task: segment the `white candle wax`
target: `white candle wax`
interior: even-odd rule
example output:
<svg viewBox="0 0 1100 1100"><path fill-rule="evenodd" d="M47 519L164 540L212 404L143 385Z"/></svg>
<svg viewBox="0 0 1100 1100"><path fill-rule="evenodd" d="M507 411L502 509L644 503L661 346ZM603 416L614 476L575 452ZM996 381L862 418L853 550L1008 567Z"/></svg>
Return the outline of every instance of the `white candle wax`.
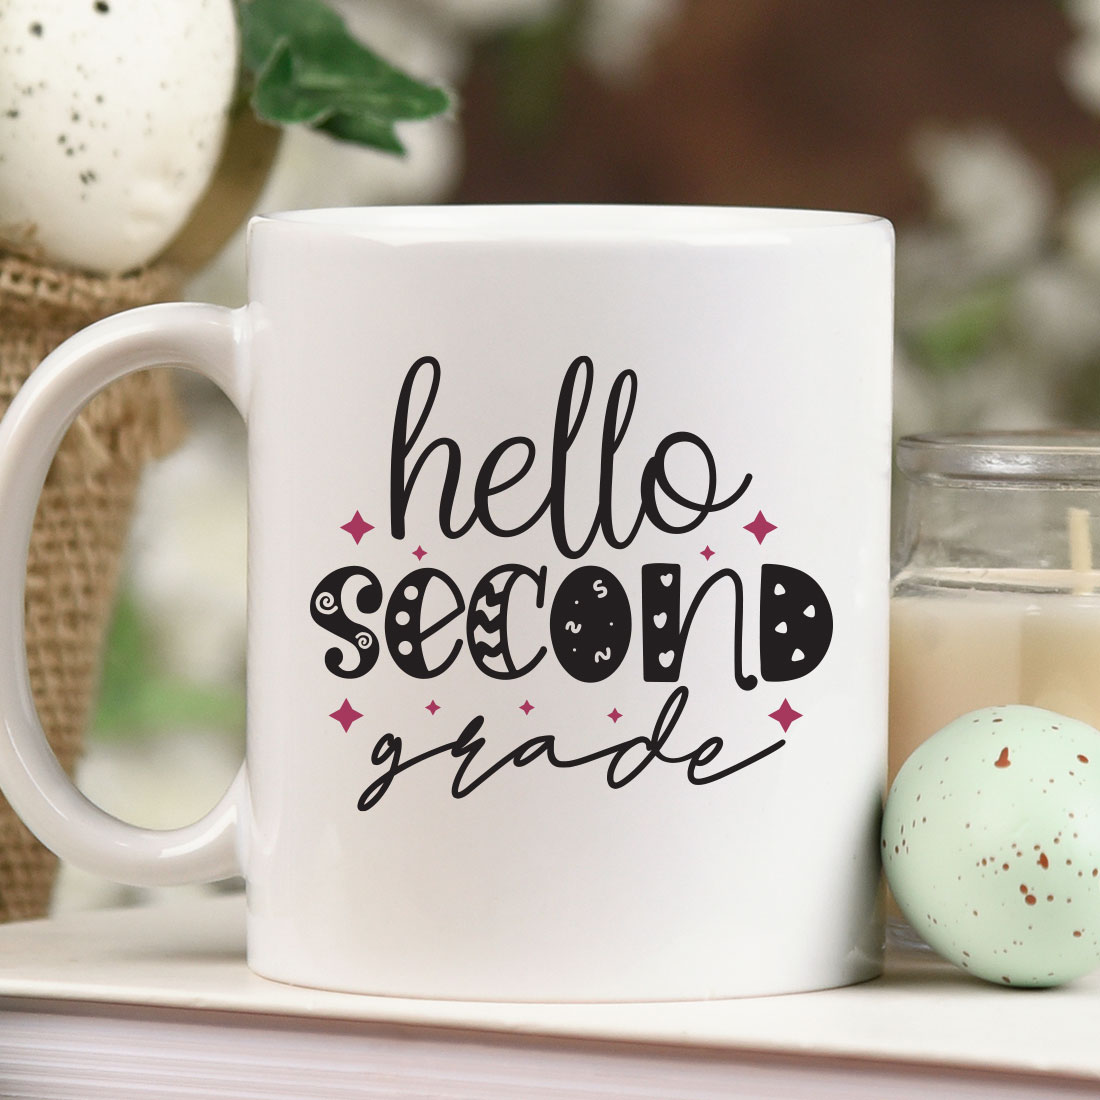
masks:
<svg viewBox="0 0 1100 1100"><path fill-rule="evenodd" d="M960 714L985 706L1018 703L1044 707L1100 727L1100 592L1100 575L1092 571L979 571L972 576L984 587L904 586L891 602L890 712L889 782L910 753L922 742ZM967 571L953 570L939 578L959 583Z"/></svg>

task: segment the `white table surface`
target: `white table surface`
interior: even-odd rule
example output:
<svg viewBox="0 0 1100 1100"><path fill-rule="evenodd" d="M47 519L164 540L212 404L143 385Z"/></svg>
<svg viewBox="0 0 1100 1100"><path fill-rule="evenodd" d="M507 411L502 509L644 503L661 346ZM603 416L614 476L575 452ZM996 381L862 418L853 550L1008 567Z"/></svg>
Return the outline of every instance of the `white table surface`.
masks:
<svg viewBox="0 0 1100 1100"><path fill-rule="evenodd" d="M244 958L244 901L236 896L166 906L65 915L50 920L0 926L0 997L17 1006L33 1000L99 1002L111 1005L212 1010L585 1039L596 1039L776 1053L827 1055L1058 1074L1100 1079L1100 974L1055 990L1014 990L983 983L919 952L896 952L888 957L885 977L863 985L808 994L702 1002L617 1005L559 1005L451 1002L361 996L300 988L266 980L248 971Z"/></svg>

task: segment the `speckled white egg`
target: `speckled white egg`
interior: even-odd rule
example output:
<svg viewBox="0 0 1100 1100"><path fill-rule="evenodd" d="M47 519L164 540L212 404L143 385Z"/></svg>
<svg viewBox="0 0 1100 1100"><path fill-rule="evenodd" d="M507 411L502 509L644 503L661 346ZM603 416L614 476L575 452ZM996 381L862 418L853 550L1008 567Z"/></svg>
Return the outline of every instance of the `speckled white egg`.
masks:
<svg viewBox="0 0 1100 1100"><path fill-rule="evenodd" d="M932 948L972 974L992 982L1016 986L1052 986L1078 977L1100 965L1100 732L1087 724L1038 708L1014 705L982 709L959 717L919 747L903 765L888 796L882 831L882 854L889 884L906 919Z"/></svg>
<svg viewBox="0 0 1100 1100"><path fill-rule="evenodd" d="M237 31L232 0L0 0L0 237L37 248L53 261L96 272L117 273L139 267L154 258L173 239L206 187L218 159L236 78Z"/></svg>

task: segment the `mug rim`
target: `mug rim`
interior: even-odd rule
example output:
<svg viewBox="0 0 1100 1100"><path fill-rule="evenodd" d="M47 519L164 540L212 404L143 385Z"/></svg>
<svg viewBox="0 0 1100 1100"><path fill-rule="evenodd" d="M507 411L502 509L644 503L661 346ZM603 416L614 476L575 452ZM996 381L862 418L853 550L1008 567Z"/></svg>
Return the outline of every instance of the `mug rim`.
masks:
<svg viewBox="0 0 1100 1100"><path fill-rule="evenodd" d="M545 240L554 241L675 241L697 243L783 239L793 236L846 233L872 227L892 227L885 217L866 213L771 207L676 204L653 204L518 203L514 204L431 204L317 208L261 213L249 220L250 233L260 226L286 226L301 230L323 230L389 242L456 240L501 241Z"/></svg>

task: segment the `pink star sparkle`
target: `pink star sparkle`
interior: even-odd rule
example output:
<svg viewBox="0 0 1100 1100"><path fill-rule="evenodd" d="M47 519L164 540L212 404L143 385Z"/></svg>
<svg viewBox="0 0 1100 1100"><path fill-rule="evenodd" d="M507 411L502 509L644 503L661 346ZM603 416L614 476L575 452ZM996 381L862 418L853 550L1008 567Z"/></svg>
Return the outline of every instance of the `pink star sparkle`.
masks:
<svg viewBox="0 0 1100 1100"><path fill-rule="evenodd" d="M749 531L757 539L758 544L762 544L766 536L771 532L777 529L777 526L771 523L766 519L761 511L758 511L756 518L749 524L745 525L743 529Z"/></svg>
<svg viewBox="0 0 1100 1100"><path fill-rule="evenodd" d="M442 708L432 699L429 704L426 705L424 709L428 710L433 717L437 711Z"/></svg>
<svg viewBox="0 0 1100 1100"><path fill-rule="evenodd" d="M521 710L525 713L525 716L529 716L530 712L535 708L529 701L525 699L524 703L517 708Z"/></svg>
<svg viewBox="0 0 1100 1100"><path fill-rule="evenodd" d="M778 722L786 734L793 722L804 716L795 710L789 703L785 697L780 707L775 711L767 715Z"/></svg>
<svg viewBox="0 0 1100 1100"><path fill-rule="evenodd" d="M346 697L340 708L328 716L339 722L346 734L353 723L363 716L362 713L357 711L350 703Z"/></svg>
<svg viewBox="0 0 1100 1100"><path fill-rule="evenodd" d="M418 561L422 561L423 557L428 553L418 544L417 548L412 552L413 556L417 556Z"/></svg>
<svg viewBox="0 0 1100 1100"><path fill-rule="evenodd" d="M617 723L620 718L623 717L622 713L618 711L616 706L607 716L612 720L613 723Z"/></svg>
<svg viewBox="0 0 1100 1100"><path fill-rule="evenodd" d="M374 529L373 525L365 521L357 509L351 520L340 527L349 533L354 539L356 544L358 545L362 537Z"/></svg>
<svg viewBox="0 0 1100 1100"><path fill-rule="evenodd" d="M711 549L708 544L700 553L705 559L709 563L710 559L716 552Z"/></svg>

